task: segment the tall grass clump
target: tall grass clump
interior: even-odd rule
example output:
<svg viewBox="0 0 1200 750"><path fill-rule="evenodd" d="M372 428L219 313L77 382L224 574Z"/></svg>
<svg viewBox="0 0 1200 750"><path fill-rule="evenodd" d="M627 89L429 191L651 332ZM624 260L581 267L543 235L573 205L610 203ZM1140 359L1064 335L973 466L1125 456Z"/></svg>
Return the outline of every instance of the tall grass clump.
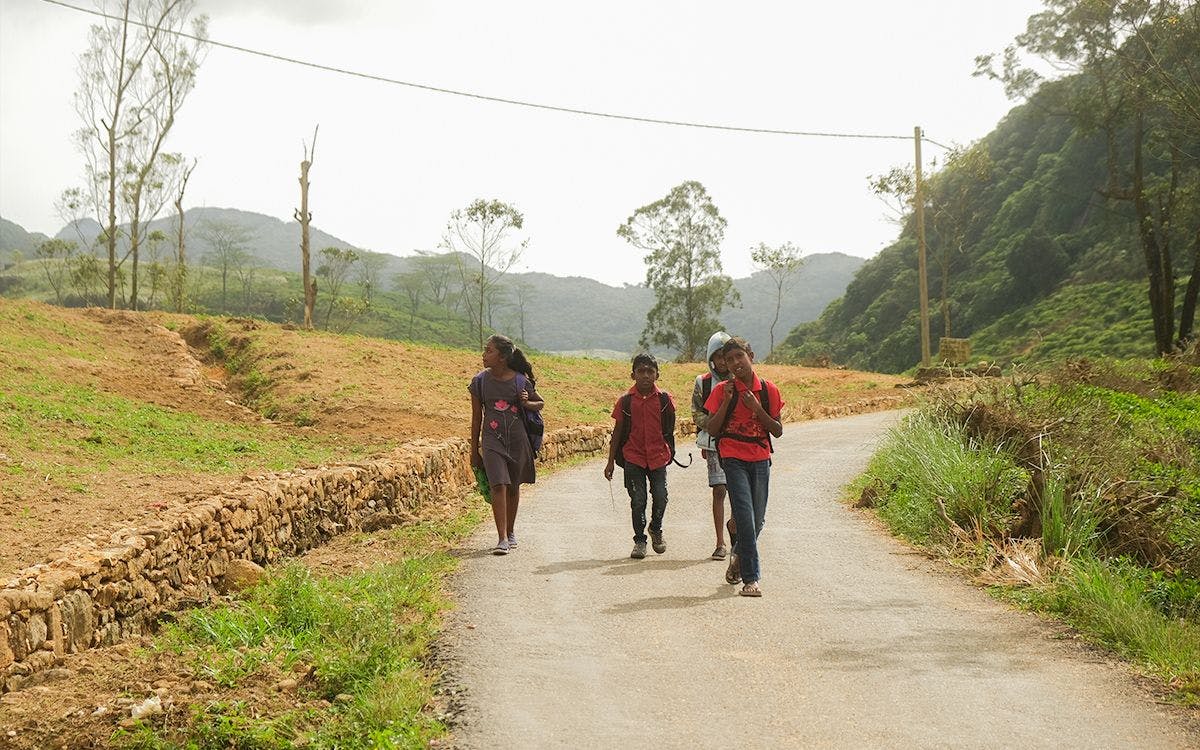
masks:
<svg viewBox="0 0 1200 750"><path fill-rule="evenodd" d="M1042 550L1045 555L1066 558L1092 553L1099 538L1101 518L1095 507L1095 502L1082 491L1072 492L1060 473L1054 472L1047 475L1044 487L1041 509Z"/></svg>
<svg viewBox="0 0 1200 750"><path fill-rule="evenodd" d="M1128 657L1144 662L1152 670L1174 681L1187 702L1200 703L1200 623L1193 618L1168 616L1154 603L1153 588L1148 584L1149 572L1126 559L1108 560L1085 557L1076 560L1062 579L1055 605L1072 623Z"/></svg>
<svg viewBox="0 0 1200 750"><path fill-rule="evenodd" d="M890 433L868 467L867 476L874 485L883 488L878 501L879 514L899 535L918 543L947 541L954 528L978 534L996 533L1009 525L1013 500L1029 480L1028 473L1016 465L1012 457L1000 446L977 441L964 442L957 430L942 421L927 408L912 415Z"/></svg>

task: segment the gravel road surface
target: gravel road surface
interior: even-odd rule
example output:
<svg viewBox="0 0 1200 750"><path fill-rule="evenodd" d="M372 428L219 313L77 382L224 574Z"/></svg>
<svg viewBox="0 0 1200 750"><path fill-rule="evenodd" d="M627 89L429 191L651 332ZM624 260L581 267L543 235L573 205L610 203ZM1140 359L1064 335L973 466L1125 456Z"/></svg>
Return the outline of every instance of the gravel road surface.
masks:
<svg viewBox="0 0 1200 750"><path fill-rule="evenodd" d="M1100 654L1054 636L1063 630L1013 610L882 533L869 520L837 502L842 487L863 469L873 447L897 417L893 412L789 425L777 443L766 524L761 538L763 598L743 598L723 580L724 563L707 559L714 545L706 474L698 452L690 470L670 469L665 554L632 561L628 501L617 476L610 490L597 460L557 472L524 489L517 531L521 546L505 558L487 554L495 537L489 521L474 538L454 585L460 605L447 626L452 674L465 698L452 743L461 748L919 747L924 748L1200 748L1200 740L1134 684L1125 667Z"/></svg>

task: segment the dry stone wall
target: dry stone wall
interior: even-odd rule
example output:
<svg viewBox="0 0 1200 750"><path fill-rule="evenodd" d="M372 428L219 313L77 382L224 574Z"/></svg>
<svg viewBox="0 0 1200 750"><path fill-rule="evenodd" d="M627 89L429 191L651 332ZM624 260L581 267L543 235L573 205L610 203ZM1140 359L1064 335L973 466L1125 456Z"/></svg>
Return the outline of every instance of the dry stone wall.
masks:
<svg viewBox="0 0 1200 750"><path fill-rule="evenodd" d="M312 549L344 531L390 525L386 519L411 520L440 498L474 487L466 441L458 439L440 443L417 442L372 461L248 477L226 492L167 511L153 524L117 530L105 544L88 538L62 548L56 560L26 568L0 588L0 693L37 683L68 654L108 645L148 631L161 613L206 603L221 591L231 560L250 560L262 565ZM610 431L601 427L577 427L548 432L543 447L543 462L606 450Z"/></svg>

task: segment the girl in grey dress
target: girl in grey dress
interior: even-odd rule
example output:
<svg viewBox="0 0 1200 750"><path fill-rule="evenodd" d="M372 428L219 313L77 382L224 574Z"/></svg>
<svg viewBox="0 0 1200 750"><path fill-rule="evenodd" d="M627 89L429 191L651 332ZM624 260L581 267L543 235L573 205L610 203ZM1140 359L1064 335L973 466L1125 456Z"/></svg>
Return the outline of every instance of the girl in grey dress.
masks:
<svg viewBox="0 0 1200 750"><path fill-rule="evenodd" d="M490 486L493 514L498 536L493 554L504 555L517 545L514 528L519 502L520 484L535 482L534 457L522 410L540 411L545 404L536 391L532 366L510 338L494 334L486 342L482 357L485 369L475 376L468 386L472 399L471 466L484 468Z"/></svg>

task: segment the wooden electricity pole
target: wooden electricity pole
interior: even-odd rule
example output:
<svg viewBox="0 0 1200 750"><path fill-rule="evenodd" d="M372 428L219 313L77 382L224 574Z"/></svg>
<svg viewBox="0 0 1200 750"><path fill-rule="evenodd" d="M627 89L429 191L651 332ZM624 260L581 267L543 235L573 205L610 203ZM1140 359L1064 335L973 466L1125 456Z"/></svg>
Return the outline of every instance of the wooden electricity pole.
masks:
<svg viewBox="0 0 1200 750"><path fill-rule="evenodd" d="M921 367L929 367L931 359L926 261L926 240L925 233L921 146L922 132L920 126L914 126L915 157L915 171L914 204L918 245L918 264L921 341Z"/></svg>

